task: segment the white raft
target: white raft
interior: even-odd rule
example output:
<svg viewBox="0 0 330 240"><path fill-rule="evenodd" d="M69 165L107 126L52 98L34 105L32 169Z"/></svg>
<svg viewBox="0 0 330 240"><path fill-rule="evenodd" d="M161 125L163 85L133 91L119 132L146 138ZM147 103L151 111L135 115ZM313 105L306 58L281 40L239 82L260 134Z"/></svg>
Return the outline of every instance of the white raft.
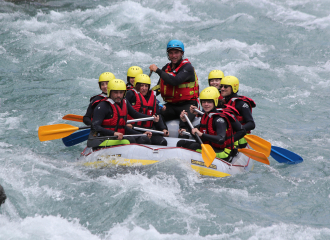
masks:
<svg viewBox="0 0 330 240"><path fill-rule="evenodd" d="M86 166L98 167L104 167L114 165L126 166L147 165L165 161L171 159L177 159L190 164L193 169L202 175L217 177L224 177L250 171L253 167L255 161L241 153L234 157L231 163L230 163L216 157L212 164L208 167L205 166L201 153L188 149L176 147L177 141L182 139L174 137L178 132L178 121L171 121L166 123L170 131L170 137L166 137L168 144L167 146L147 145L134 144L113 146L104 148L94 151L90 148L85 148L80 157L79 162Z"/></svg>

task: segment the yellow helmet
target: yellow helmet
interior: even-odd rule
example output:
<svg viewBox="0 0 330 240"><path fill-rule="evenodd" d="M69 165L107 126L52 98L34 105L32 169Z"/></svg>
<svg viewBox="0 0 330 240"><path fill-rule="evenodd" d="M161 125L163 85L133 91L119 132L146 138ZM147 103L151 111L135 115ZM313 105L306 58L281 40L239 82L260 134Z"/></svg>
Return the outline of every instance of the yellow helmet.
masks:
<svg viewBox="0 0 330 240"><path fill-rule="evenodd" d="M112 90L124 90L126 94L127 87L126 89L126 85L124 81L120 79L114 79L108 83L107 90L107 94L109 98L110 96L111 89Z"/></svg>
<svg viewBox="0 0 330 240"><path fill-rule="evenodd" d="M111 80L115 79L115 77L113 73L109 72L106 72L102 73L99 77L99 81L97 82L109 82Z"/></svg>
<svg viewBox="0 0 330 240"><path fill-rule="evenodd" d="M149 76L145 74L140 74L136 75L136 76L134 80L134 87L135 87L137 83L142 83L151 85L151 81Z"/></svg>
<svg viewBox="0 0 330 240"><path fill-rule="evenodd" d="M221 85L230 85L232 88L233 93L237 93L239 89L239 82L238 78L237 78L234 76L228 76L224 77L221 81Z"/></svg>
<svg viewBox="0 0 330 240"><path fill-rule="evenodd" d="M143 74L143 72L141 68L137 66L132 66L128 69L127 73L127 77L134 77L134 78L139 74Z"/></svg>
<svg viewBox="0 0 330 240"><path fill-rule="evenodd" d="M224 78L224 73L220 70L212 70L209 74L208 76L208 80L213 79L220 79Z"/></svg>
<svg viewBox="0 0 330 240"><path fill-rule="evenodd" d="M220 95L218 89L212 86L210 87L208 87L201 91L201 92L199 96L199 97L201 101L204 100L214 100L215 108L218 104L218 99Z"/></svg>

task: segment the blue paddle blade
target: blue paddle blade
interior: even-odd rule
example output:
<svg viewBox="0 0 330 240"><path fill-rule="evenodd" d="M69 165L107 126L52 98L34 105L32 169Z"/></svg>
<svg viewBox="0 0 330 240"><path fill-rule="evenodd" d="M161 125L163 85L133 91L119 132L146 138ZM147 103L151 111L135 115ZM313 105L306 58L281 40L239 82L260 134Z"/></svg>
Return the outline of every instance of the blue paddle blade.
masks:
<svg viewBox="0 0 330 240"><path fill-rule="evenodd" d="M85 129L87 130L80 131L72 134L64 138L62 138L62 140L65 146L67 146L67 147L75 145L85 141L88 140L89 135L90 133L90 129Z"/></svg>
<svg viewBox="0 0 330 240"><path fill-rule="evenodd" d="M303 160L303 158L295 153L283 148L275 146L272 146L271 149L271 154L270 154L274 159L280 163L294 164L301 163Z"/></svg>

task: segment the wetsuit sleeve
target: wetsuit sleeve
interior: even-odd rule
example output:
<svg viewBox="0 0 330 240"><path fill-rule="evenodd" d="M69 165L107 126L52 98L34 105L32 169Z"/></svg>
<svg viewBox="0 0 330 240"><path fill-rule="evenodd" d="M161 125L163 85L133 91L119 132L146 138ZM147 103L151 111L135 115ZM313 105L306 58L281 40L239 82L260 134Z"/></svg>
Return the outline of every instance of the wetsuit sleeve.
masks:
<svg viewBox="0 0 330 240"><path fill-rule="evenodd" d="M129 102L127 102L127 107L128 113L133 119L142 118L150 117L149 115L143 114L138 112L133 108Z"/></svg>
<svg viewBox="0 0 330 240"><path fill-rule="evenodd" d="M165 129L167 130L166 124L165 126L162 116L163 115L158 114L159 116L159 122L154 122L155 127L157 130L161 130L161 131Z"/></svg>
<svg viewBox="0 0 330 240"><path fill-rule="evenodd" d="M173 86L176 86L183 83L184 82L194 82L195 80L195 75L194 70L191 64L189 63L188 63L184 65L183 64L182 68L175 77L167 73L162 69L157 69L156 73L163 79L166 84L169 84Z"/></svg>
<svg viewBox="0 0 330 240"><path fill-rule="evenodd" d="M213 121L213 126L216 131L217 135L203 134L201 138L202 140L206 141L210 141L220 145L224 143L226 135L227 123L224 119L218 116L214 116Z"/></svg>
<svg viewBox="0 0 330 240"><path fill-rule="evenodd" d="M83 118L83 122L87 125L90 126L92 123L92 119L91 121L93 111L93 107L92 106L95 101L101 99L99 96L93 97L92 97L89 105L87 109L86 113Z"/></svg>
<svg viewBox="0 0 330 240"><path fill-rule="evenodd" d="M90 103L84 116L83 117L83 121L86 125L90 126L92 123L91 118L93 111L92 107L92 103Z"/></svg>
<svg viewBox="0 0 330 240"><path fill-rule="evenodd" d="M246 131L244 127L240 124L240 122L236 120L237 121L232 121L231 123L234 133L235 131L234 137L234 141L237 141L242 138L246 135Z"/></svg>
<svg viewBox="0 0 330 240"><path fill-rule="evenodd" d="M251 109L248 103L245 102L241 100L238 100L236 103L235 107L239 112L243 118L245 120L243 120L245 124L243 126L247 132L248 131L255 129L255 124L254 120L252 116Z"/></svg>
<svg viewBox="0 0 330 240"><path fill-rule="evenodd" d="M108 103L104 102L100 102L95 108L93 112L92 129L100 133L104 136L113 136L115 132L111 130L108 130L102 127L102 123L104 119L109 119L111 118L113 114L111 106Z"/></svg>
<svg viewBox="0 0 330 240"><path fill-rule="evenodd" d="M125 97L128 102L132 105L134 103L136 103L136 98L134 92L130 90L129 92L128 90Z"/></svg>

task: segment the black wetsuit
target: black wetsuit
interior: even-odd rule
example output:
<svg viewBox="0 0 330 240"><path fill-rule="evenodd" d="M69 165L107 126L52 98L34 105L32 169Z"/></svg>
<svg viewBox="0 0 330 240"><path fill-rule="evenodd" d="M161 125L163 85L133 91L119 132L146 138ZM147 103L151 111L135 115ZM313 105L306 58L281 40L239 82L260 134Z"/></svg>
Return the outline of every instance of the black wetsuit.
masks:
<svg viewBox="0 0 330 240"><path fill-rule="evenodd" d="M87 125L90 126L92 124L92 120L91 120L93 112L93 110L94 110L92 106L95 101L103 99L103 97L98 95L91 97L89 106L88 107L86 113L83 118L83 122ZM107 95L107 94L102 92L102 94Z"/></svg>
<svg viewBox="0 0 330 240"><path fill-rule="evenodd" d="M158 68L156 72L164 81L165 83L173 86L177 86L185 82L195 82L195 74L193 66L189 62L181 67L176 76L173 76L165 72L167 65L166 65L161 69ZM190 113L189 109L191 105L198 106L197 100L191 100L175 103L166 103L166 110L161 112L165 122L171 120L175 119L179 119L180 121L179 127L186 129L186 125L181 121L179 117L182 110L186 110L189 118L191 122L195 118L194 114ZM175 67L179 66L182 60L177 63ZM160 79L158 83L160 85Z"/></svg>
<svg viewBox="0 0 330 240"><path fill-rule="evenodd" d="M235 99L235 107L240 114L243 118L243 122L245 123L243 126L246 131L250 131L254 129L255 129L255 123L253 118L252 115L251 109L249 104L241 100L237 99L236 101ZM228 103L231 98L233 98L238 97L237 93L234 93L226 97L225 98L226 103Z"/></svg>
<svg viewBox="0 0 330 240"><path fill-rule="evenodd" d="M151 139L151 144L154 145L160 145L167 146L167 142L165 138L161 135L156 133L153 133ZM167 128L163 121L162 115L161 117L160 115L159 122L155 122L153 123L153 127L149 129L161 130L159 131L161 131L165 129L167 130ZM125 98L131 105L134 105L136 102L136 97L134 92L132 91L127 91ZM144 97L146 101L149 101L151 94L151 93L149 90L148 93ZM160 109L158 105L158 103L156 103L156 114L159 115L160 113Z"/></svg>
<svg viewBox="0 0 330 240"><path fill-rule="evenodd" d="M94 132L98 132L98 136L114 136L115 131L109 130L102 127L102 123L104 119L108 119L112 118L113 114L112 108L108 102L100 102L94 109L93 113L92 128L91 134L94 134ZM151 142L149 138L145 136L141 136L143 137L125 137L125 139L127 139L132 143L136 142L140 144L151 144ZM151 117L149 116L135 111L129 102L127 102L127 106L128 114L134 118L134 119L139 118ZM125 127L125 135L136 134L141 134L141 132L135 131L128 127Z"/></svg>

